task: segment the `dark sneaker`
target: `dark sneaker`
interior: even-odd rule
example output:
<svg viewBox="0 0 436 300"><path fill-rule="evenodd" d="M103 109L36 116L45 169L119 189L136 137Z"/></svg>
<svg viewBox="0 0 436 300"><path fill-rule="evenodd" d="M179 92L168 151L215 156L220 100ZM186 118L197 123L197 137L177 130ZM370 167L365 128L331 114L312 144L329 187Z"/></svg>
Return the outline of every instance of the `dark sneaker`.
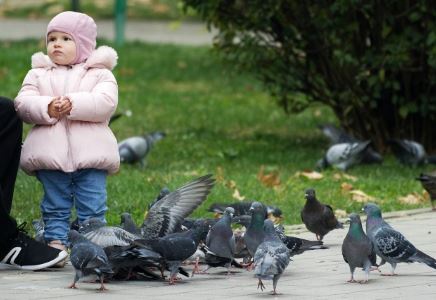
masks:
<svg viewBox="0 0 436 300"><path fill-rule="evenodd" d="M11 240L10 249L6 256L2 258L0 256L0 269L36 270L47 268L52 266L63 260L68 256L68 252L51 247L36 241L28 236L19 228L18 236L15 239Z"/></svg>

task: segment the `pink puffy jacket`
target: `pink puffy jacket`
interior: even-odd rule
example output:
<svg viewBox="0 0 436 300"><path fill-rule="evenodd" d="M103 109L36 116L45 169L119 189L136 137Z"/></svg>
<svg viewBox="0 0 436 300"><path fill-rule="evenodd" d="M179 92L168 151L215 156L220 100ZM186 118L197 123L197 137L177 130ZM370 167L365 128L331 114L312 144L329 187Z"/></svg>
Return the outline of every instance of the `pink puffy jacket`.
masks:
<svg viewBox="0 0 436 300"><path fill-rule="evenodd" d="M116 139L108 125L109 118L115 110L118 102L118 89L116 80L111 71L117 63L117 54L114 49L106 46L101 46L92 53L86 62L70 66L60 66L53 63L48 56L40 52L32 55L32 68L26 76L19 93L15 100L15 107L19 115L24 122L35 125L30 131L23 145L20 166L27 174L33 174L35 170L45 169L72 172L79 169L92 168L107 170L109 174L116 172L119 168L120 161ZM69 115L59 120L48 115L48 105L55 96L68 96L72 104L72 109Z"/></svg>

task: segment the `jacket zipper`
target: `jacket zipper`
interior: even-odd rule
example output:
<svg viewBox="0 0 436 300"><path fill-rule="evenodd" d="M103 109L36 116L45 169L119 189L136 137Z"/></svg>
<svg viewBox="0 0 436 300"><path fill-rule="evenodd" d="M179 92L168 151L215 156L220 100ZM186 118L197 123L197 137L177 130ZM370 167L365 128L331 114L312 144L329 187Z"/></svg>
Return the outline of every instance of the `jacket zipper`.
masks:
<svg viewBox="0 0 436 300"><path fill-rule="evenodd" d="M69 122L70 122L67 117L64 117L67 139L68 146L67 151L68 164L71 169L74 169L73 156L72 158L71 144L70 140L71 136L70 133ZM71 66L67 66L67 72L64 83L63 96L65 96L67 92L67 86L68 80L70 76L70 72L72 72L73 71ZM70 69L71 67L71 71Z"/></svg>

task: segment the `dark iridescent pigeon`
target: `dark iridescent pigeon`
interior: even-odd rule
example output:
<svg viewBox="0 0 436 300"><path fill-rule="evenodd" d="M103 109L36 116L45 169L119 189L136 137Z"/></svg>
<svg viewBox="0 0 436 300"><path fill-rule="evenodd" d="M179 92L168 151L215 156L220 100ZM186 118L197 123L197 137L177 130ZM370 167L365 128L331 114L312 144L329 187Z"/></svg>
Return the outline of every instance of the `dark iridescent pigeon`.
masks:
<svg viewBox="0 0 436 300"><path fill-rule="evenodd" d="M265 287L262 280L273 280L273 289L272 294L277 295L276 289L278 281L290 261L290 251L277 235L272 221L267 219L264 222L265 239L258 247L254 256L255 271L255 277L258 277L258 286L262 291Z"/></svg>
<svg viewBox="0 0 436 300"><path fill-rule="evenodd" d="M195 253L198 247L200 242L206 235L209 230L209 226L206 221L197 221L192 228L186 231L169 234L156 240L144 241L144 243L150 245L152 250L153 250L160 254L164 260L164 263L170 271L170 276L169 283L174 284L177 279L177 275L179 271L181 264Z"/></svg>
<svg viewBox="0 0 436 300"><path fill-rule="evenodd" d="M432 209L432 210L436 210L435 204L436 198L436 171L434 171L430 173L421 173L419 177L415 179L420 181L424 189L429 193Z"/></svg>
<svg viewBox="0 0 436 300"><path fill-rule="evenodd" d="M321 203L316 197L315 190L311 188L306 190L305 196L306 198L306 202L304 207L301 211L301 218L307 229L312 232L316 234L317 240L322 240L325 235L329 232L334 229L343 228L343 224L337 220L334 214L331 206Z"/></svg>
<svg viewBox="0 0 436 300"><path fill-rule="evenodd" d="M205 259L209 266L203 272L207 271L209 268L215 266L208 263L208 260L213 261L217 258L225 261L225 266L228 270L228 274L230 274L230 270L231 264L234 259L235 249L235 240L231 226L231 222L234 211L234 209L230 207L226 208L222 217L210 230L206 238L206 249L207 251Z"/></svg>
<svg viewBox="0 0 436 300"><path fill-rule="evenodd" d="M140 230L136 225L130 213L125 212L121 214L121 220L120 224L123 229L131 233L136 235L140 235Z"/></svg>
<svg viewBox="0 0 436 300"><path fill-rule="evenodd" d="M328 249L328 247L324 246L322 241L312 241L304 239L291 236L287 236L284 231L284 227L281 225L275 227L276 232L279 237L282 241L287 247L290 251L291 256L297 255L309 250Z"/></svg>
<svg viewBox="0 0 436 300"><path fill-rule="evenodd" d="M345 261L349 265L351 276L350 280L347 282L357 282L364 283L368 282L370 270L372 266L377 266L376 261L376 254L372 243L363 230L359 214L350 214L350 225L349 230L342 244L342 254ZM366 276L364 281L356 281L354 278L354 272L356 267L364 269Z"/></svg>
<svg viewBox="0 0 436 300"><path fill-rule="evenodd" d="M381 210L376 204L369 203L364 206L363 209L367 216L366 225L366 233L373 244L376 254L381 257L382 260L379 267L387 262L391 264L392 270L391 274L385 274L388 275L396 275L394 273L397 263L405 262L409 263L416 262L424 263L430 267L436 269L436 260L428 255L419 250L411 243L399 232L394 229L387 223L383 220Z"/></svg>
<svg viewBox="0 0 436 300"><path fill-rule="evenodd" d="M352 136L347 133L341 128L336 127L335 125L329 124L325 124L319 126L323 133L330 141L331 145L345 143L350 143L361 142L361 141ZM370 146L366 150L362 158L362 163L368 164L377 163L382 163L383 161L381 154L376 151Z"/></svg>
<svg viewBox="0 0 436 300"><path fill-rule="evenodd" d="M317 168L322 169L326 168L330 166L337 168L344 171L348 169L354 165L358 164L362 161L364 153L368 148L371 142L372 141L365 141L361 142L345 143L331 145L327 151L323 158L317 162Z"/></svg>
<svg viewBox="0 0 436 300"><path fill-rule="evenodd" d="M404 139L390 139L388 141L391 147L393 153L400 163L411 166L416 166L429 163L436 164L436 156L428 156L425 150L423 145L415 141Z"/></svg>
<svg viewBox="0 0 436 300"><path fill-rule="evenodd" d="M107 256L102 248L88 240L83 236L74 230L70 230L69 235L68 234L71 249L70 260L75 270L75 275L73 283L68 288L77 288L76 285L77 281L82 277L94 274L99 278L101 285L99 289L102 290L106 290L104 283L104 276L114 274L108 260Z"/></svg>
<svg viewBox="0 0 436 300"><path fill-rule="evenodd" d="M85 237L89 240L103 248L111 246L128 246L134 240L142 238L142 236L133 234L119 227L111 226L107 226L104 222L97 218L91 218L86 220L80 225L79 232Z"/></svg>
<svg viewBox="0 0 436 300"><path fill-rule="evenodd" d="M118 145L121 163L133 163L140 162L141 166L145 166L145 159L156 142L160 140L165 137L165 133L161 132L155 132L145 135L131 137L121 141Z"/></svg>
<svg viewBox="0 0 436 300"><path fill-rule="evenodd" d="M258 246L263 242L265 233L264 232L264 222L266 213L265 208L263 204L259 202L253 202L250 208L251 218L250 224L248 226L244 235L244 241L249 253L253 258Z"/></svg>
<svg viewBox="0 0 436 300"><path fill-rule="evenodd" d="M143 238L151 240L161 237L174 232L176 228L180 227L184 219L194 211L206 198L214 184L214 180L211 175L205 175L183 186L168 194L154 204L150 209L141 227L141 231Z"/></svg>

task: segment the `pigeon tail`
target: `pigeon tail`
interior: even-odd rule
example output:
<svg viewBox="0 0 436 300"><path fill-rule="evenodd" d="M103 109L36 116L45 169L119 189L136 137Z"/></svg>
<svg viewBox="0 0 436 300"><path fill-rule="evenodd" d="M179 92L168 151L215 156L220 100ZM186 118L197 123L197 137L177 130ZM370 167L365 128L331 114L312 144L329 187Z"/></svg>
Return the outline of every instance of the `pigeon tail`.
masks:
<svg viewBox="0 0 436 300"><path fill-rule="evenodd" d="M419 250L417 250L417 252L413 257L413 261L424 263L430 267L436 269L436 261L435 259Z"/></svg>

